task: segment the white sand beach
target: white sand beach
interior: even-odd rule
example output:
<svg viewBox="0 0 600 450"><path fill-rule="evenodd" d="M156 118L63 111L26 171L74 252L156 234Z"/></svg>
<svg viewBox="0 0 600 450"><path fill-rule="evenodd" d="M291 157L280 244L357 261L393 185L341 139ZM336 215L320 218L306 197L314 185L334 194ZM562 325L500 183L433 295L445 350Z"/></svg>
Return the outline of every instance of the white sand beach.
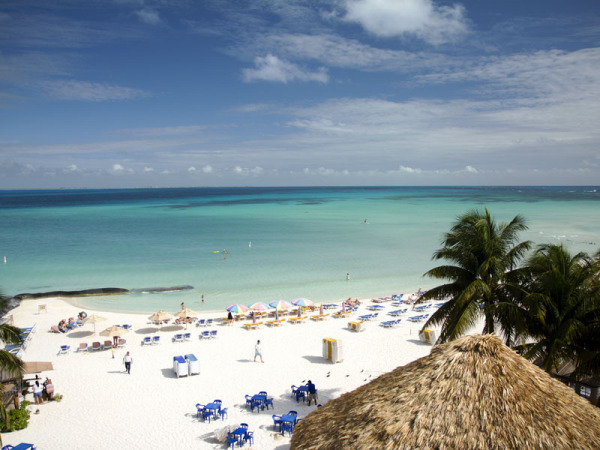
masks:
<svg viewBox="0 0 600 450"><path fill-rule="evenodd" d="M64 334L51 333L50 328L64 318L75 317L81 309L59 298L25 301L11 312L16 326L25 327L36 325L36 331L23 356L24 361L52 361L54 370L39 375L53 379L56 393L64 395L63 401L28 406L32 412L28 429L3 434L4 444L33 443L40 449L84 448L88 449L147 448L227 448L227 444L216 440L214 431L247 422L255 440L253 449L289 449L290 437L275 431L271 414L281 415L295 409L301 419L316 408L291 397L291 385L302 385L310 378L318 388L319 403L324 403L364 384L383 373L428 354L432 347L419 341L418 332L423 324L406 321L411 314L404 315L400 327L383 329L378 323L391 318L384 313L394 309L387 302L379 320L365 323L366 331L358 333L347 329L348 322L365 313L370 300L363 301L358 312L347 318L323 320L271 328L264 325L257 330L246 330L239 321L230 326L219 325L206 328L188 327L192 342L172 343L173 334L186 331L184 326L169 325L160 330L149 322L147 315L97 312L108 320L95 324L97 333L114 324L131 324L134 328L126 335L127 345L114 351L75 352L81 342L103 341L109 339L93 334L94 326L89 324ZM200 362L200 374L176 379L173 369L173 356L194 353ZM228 410L227 419L208 422L197 418L195 405L208 403L218 398ZM322 357L323 338L341 339L343 348L343 363L332 364ZM274 400L274 409L251 412L245 405L245 394L254 395L265 390ZM218 338L210 340L199 340L199 333L207 329L218 329ZM261 339L264 363L254 362L254 344ZM128 350L133 359L130 376L124 372L123 357ZM156 345L141 345L143 337L160 335L162 343ZM200 318L224 318L225 312L206 314ZM61 344L72 348L68 354L57 355ZM38 312L39 303L47 304L47 312ZM175 301L171 313L179 310L179 303ZM32 393L25 398L33 402Z"/></svg>

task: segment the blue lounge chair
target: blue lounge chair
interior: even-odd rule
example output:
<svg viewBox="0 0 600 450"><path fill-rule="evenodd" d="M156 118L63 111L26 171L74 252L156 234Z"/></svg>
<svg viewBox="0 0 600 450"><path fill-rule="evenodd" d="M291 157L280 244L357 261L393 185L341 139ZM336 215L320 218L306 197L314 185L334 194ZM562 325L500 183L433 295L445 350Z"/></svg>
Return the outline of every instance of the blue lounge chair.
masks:
<svg viewBox="0 0 600 450"><path fill-rule="evenodd" d="M210 331L210 338L214 338L213 339L217 337L217 334L218 330L214 330Z"/></svg>
<svg viewBox="0 0 600 450"><path fill-rule="evenodd" d="M210 331L203 331L200 336L203 339L210 339Z"/></svg>
<svg viewBox="0 0 600 450"><path fill-rule="evenodd" d="M175 342L183 342L183 334L175 334L172 339L174 343Z"/></svg>
<svg viewBox="0 0 600 450"><path fill-rule="evenodd" d="M213 324L213 319L206 319L206 326L212 326Z"/></svg>
<svg viewBox="0 0 600 450"><path fill-rule="evenodd" d="M196 326L200 327L204 327L206 324L206 323L205 319L198 319L196 325Z"/></svg>
<svg viewBox="0 0 600 450"><path fill-rule="evenodd" d="M152 344L152 337L147 336L149 337L143 337L142 345L148 345Z"/></svg>
<svg viewBox="0 0 600 450"><path fill-rule="evenodd" d="M186 341L191 341L191 333L184 333L183 336L183 340Z"/></svg>
<svg viewBox="0 0 600 450"><path fill-rule="evenodd" d="M159 344L160 342L160 336L153 336L152 339L152 344Z"/></svg>
<svg viewBox="0 0 600 450"><path fill-rule="evenodd" d="M58 354L65 354L69 352L70 350L70 346L68 345L61 345Z"/></svg>

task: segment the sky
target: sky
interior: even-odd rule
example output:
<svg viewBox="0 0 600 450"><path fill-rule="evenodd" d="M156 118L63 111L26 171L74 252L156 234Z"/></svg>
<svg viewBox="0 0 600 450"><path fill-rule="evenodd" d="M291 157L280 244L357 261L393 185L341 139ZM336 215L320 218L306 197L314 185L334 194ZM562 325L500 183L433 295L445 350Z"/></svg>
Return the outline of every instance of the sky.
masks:
<svg viewBox="0 0 600 450"><path fill-rule="evenodd" d="M473 185L597 185L600 179L600 3L596 0L322 0L3 0L0 4L0 189L226 186Z"/></svg>

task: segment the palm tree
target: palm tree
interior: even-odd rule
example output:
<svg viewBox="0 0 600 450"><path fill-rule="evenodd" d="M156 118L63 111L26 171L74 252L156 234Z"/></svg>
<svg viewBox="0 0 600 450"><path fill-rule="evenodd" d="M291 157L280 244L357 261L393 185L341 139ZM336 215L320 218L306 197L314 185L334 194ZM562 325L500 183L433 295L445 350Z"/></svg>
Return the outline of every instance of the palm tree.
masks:
<svg viewBox="0 0 600 450"><path fill-rule="evenodd" d="M449 264L435 267L423 275L433 278L448 280L448 282L429 290L422 298L448 298L449 300L433 314L424 327L441 324L439 342L445 342L459 337L471 328L483 315L485 319L483 334L493 333L499 327L506 341L510 345L515 334L523 325L518 309L514 303L514 299L520 292L513 282L517 279L514 271L519 261L532 245L530 241L517 243L519 232L527 229L524 219L517 214L509 223L496 223L486 207L483 211L473 210L459 217L449 232L444 235L441 248L434 253L433 260L447 260Z"/></svg>
<svg viewBox="0 0 600 450"><path fill-rule="evenodd" d="M0 370L16 378L22 378L24 367L23 361L15 355L5 350L0 350ZM20 334L21 332L19 328L6 324L0 324L0 340L6 344L13 344L17 345L23 343ZM1 400L1 396L4 391L4 385L0 384L0 419L8 425L9 421L7 412L4 404ZM5 304L7 300L0 292L0 304ZM0 446L2 446L2 440L0 436Z"/></svg>
<svg viewBox="0 0 600 450"><path fill-rule="evenodd" d="M529 279L524 288L529 293L525 298L525 306L528 333L533 338L533 342L522 346L525 357L534 360L540 360L543 368L549 372L558 369L561 363L572 360L576 366L576 372L598 372L599 364L598 346L599 338L600 301L597 263L585 253L579 253L573 256L561 245L544 244L537 247L535 252L528 260L523 270Z"/></svg>

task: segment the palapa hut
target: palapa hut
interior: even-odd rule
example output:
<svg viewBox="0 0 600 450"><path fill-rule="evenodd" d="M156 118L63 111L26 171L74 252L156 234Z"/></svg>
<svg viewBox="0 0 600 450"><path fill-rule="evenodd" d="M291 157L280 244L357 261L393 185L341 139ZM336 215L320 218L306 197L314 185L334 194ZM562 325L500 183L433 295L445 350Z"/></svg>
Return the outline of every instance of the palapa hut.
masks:
<svg viewBox="0 0 600 450"><path fill-rule="evenodd" d="M297 425L292 436L291 449L335 449L339 448L362 449L516 449L581 449L600 448L600 411L569 388L508 348L494 335L471 335L432 348L431 354L381 376L371 382L337 398L311 413Z"/></svg>

